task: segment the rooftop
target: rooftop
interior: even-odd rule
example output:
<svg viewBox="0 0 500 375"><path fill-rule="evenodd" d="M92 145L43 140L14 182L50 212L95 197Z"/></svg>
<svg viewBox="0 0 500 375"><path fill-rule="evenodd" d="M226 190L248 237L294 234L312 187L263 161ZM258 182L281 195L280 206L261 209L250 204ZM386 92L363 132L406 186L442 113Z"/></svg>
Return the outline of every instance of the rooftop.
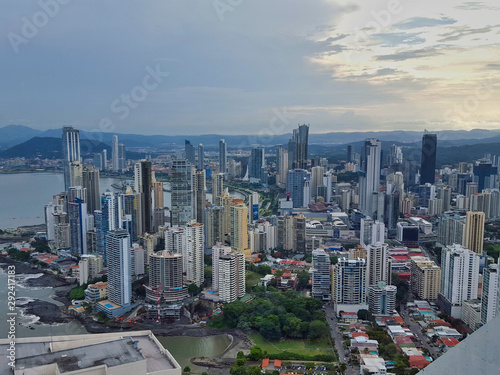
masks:
<svg viewBox="0 0 500 375"><path fill-rule="evenodd" d="M130 369L139 375L154 372L158 375L165 375L167 372L174 375L181 375L181 367L165 348L161 345L151 331L136 331L138 332L75 335L71 336L58 336L31 338L16 338L16 370L24 370L23 373L30 374L43 373L49 375L68 373L76 374L87 373L93 368L100 366L106 366L101 373L106 374L110 367L135 364ZM13 374L8 364L9 359L3 355L0 359L0 375ZM9 344L7 339L0 339L0 350L7 352ZM141 366L144 371L137 371Z"/></svg>

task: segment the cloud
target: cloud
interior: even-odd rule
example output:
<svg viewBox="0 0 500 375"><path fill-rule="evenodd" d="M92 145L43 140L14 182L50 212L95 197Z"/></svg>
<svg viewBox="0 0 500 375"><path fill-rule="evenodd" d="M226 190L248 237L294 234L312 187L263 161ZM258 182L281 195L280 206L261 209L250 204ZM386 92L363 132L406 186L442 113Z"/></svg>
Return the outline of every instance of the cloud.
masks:
<svg viewBox="0 0 500 375"><path fill-rule="evenodd" d="M398 46L402 44L407 45L412 45L424 43L426 40L418 35L421 34L417 33L391 32L393 33L385 33L373 34L373 37L378 41L382 42L381 47L394 47Z"/></svg>
<svg viewBox="0 0 500 375"><path fill-rule="evenodd" d="M498 10L499 8L483 3L485 2L475 1L471 1L469 2L465 2L455 7L457 9L469 11L484 10Z"/></svg>
<svg viewBox="0 0 500 375"><path fill-rule="evenodd" d="M456 20L448 17L435 18L421 17L413 17L401 22L394 25L395 28L407 30L405 29L411 29L429 27L433 27L453 24L457 22Z"/></svg>
<svg viewBox="0 0 500 375"><path fill-rule="evenodd" d="M452 31L447 33L441 34L442 39L438 40L439 42L443 42L456 41L468 36L478 34L483 34L491 32L494 28L498 28L500 25L491 26L490 25L480 28L472 28L468 26L463 26L453 27Z"/></svg>
<svg viewBox="0 0 500 375"><path fill-rule="evenodd" d="M416 59L430 57L434 57L442 54L443 53L437 50L438 49L431 47L421 49L397 52L393 54L376 56L376 60L381 61L403 61L411 59Z"/></svg>

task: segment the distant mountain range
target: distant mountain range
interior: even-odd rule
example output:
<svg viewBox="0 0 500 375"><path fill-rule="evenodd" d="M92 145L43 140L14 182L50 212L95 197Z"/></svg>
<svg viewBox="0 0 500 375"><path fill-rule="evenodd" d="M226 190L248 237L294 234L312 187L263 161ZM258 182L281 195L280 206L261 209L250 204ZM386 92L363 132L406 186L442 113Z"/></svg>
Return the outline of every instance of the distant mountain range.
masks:
<svg viewBox="0 0 500 375"><path fill-rule="evenodd" d="M182 145L187 138L195 146L201 143L210 148L217 146L220 139L225 139L229 148L254 145L270 146L280 144L286 145L291 137L290 133L261 137L254 135L220 135L216 134L194 135L177 135L173 136L161 135L118 134L119 142L128 147L149 147L154 149L173 144ZM376 138L382 141L406 144L410 143L421 142L423 132L415 131L382 131L380 132L350 132L310 133L309 138L309 144L339 145L358 142L368 138ZM440 146L457 146L469 144L500 142L500 130L493 130L475 129L470 131L458 130L448 130L436 132ZM61 138L62 129L51 129L42 131L19 125L8 125L0 129L0 149L6 149L26 141L34 137L44 137ZM80 130L80 138L94 140L110 145L112 142L112 138L115 133L89 132Z"/></svg>
<svg viewBox="0 0 500 375"><path fill-rule="evenodd" d="M392 143L402 147L405 158L410 157L416 160L420 158L420 154L422 132L406 131L387 131L383 132L365 132L310 134L310 154L324 156L333 159L342 159L346 156L346 145L351 143L354 152L360 152L364 138L376 138L382 141L382 148L385 154ZM495 155L500 154L500 130L485 130L478 129L469 131L438 131L438 144L437 161L438 165L451 164L461 161L472 162L487 153ZM42 132L31 128L19 125L10 125L0 129L0 157L5 158L19 157L34 158L62 158L61 143L62 129L53 129ZM218 143L221 138L225 138L229 149L254 145L273 146L279 144L287 145L290 134L283 134L272 137L269 143L262 142L255 136L250 135L230 136L217 135L173 136L150 136L127 134L118 134L120 143L124 143L127 148L140 147L149 148L153 151L160 151L166 145L183 145L186 138L194 145L202 142L208 150L218 148ZM106 149L111 156L111 146L113 133L96 133L80 131L82 156L88 156ZM127 158L138 159L145 157L144 153L127 150Z"/></svg>

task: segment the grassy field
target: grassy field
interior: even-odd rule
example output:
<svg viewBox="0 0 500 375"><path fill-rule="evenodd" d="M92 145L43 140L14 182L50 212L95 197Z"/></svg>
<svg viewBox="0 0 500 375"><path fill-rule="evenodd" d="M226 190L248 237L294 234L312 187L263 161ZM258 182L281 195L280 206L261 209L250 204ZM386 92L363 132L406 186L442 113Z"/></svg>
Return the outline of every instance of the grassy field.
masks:
<svg viewBox="0 0 500 375"><path fill-rule="evenodd" d="M257 285L260 280L260 279L262 276L258 274L251 271L246 271L246 286L253 286Z"/></svg>
<svg viewBox="0 0 500 375"><path fill-rule="evenodd" d="M253 333L249 335L256 345L260 347L269 354L278 354L282 352L289 351L295 353L306 355L317 355L321 354L334 355L333 349L329 344L327 339L324 339L312 342L306 340L284 339L274 342L267 341L259 333Z"/></svg>

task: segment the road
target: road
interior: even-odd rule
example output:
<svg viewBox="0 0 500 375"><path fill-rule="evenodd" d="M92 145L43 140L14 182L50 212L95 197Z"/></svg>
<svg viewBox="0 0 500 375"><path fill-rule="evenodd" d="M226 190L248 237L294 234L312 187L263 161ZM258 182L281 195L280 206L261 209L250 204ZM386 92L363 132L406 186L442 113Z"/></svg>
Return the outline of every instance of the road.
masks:
<svg viewBox="0 0 500 375"><path fill-rule="evenodd" d="M431 354L432 359L436 359L439 355L436 347L431 346L427 341L427 337L423 334L421 330L421 326L412 319L409 315L406 307L402 305L401 307L400 314L408 328L411 330L422 344L422 347L427 348Z"/></svg>
<svg viewBox="0 0 500 375"><path fill-rule="evenodd" d="M329 325L331 332L332 338L334 339L335 345L339 355L339 363L344 361L347 365L346 375L359 375L359 370L358 366L349 365L348 361L345 355L345 351L343 345L343 341L342 336L338 329L338 322L333 305L325 305L325 313L327 317L327 321ZM333 316L333 320L331 319Z"/></svg>

